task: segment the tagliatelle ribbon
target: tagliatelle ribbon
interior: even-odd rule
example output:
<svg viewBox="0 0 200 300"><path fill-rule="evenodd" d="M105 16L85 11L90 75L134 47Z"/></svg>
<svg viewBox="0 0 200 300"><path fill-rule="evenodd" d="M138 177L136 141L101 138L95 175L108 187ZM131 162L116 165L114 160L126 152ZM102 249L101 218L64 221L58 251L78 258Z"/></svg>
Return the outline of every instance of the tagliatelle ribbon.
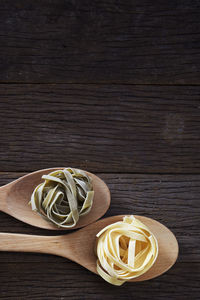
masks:
<svg viewBox="0 0 200 300"><path fill-rule="evenodd" d="M54 171L47 175L43 175L42 177L45 181L37 186L33 192L30 203L32 207L32 209L39 213L45 219L54 223L59 227L67 228L74 227L78 221L80 216L86 215L91 209L93 202L94 193L91 178L83 171L78 169L70 168L66 168L62 170L58 170Z"/></svg>
<svg viewBox="0 0 200 300"><path fill-rule="evenodd" d="M97 234L98 241L97 242L97 271L102 278L113 285L121 285L126 281L137 277L143 274L148 270L149 270L156 260L158 253L158 244L156 238L144 224L133 216L125 216L122 221L117 222L107 226Z"/></svg>

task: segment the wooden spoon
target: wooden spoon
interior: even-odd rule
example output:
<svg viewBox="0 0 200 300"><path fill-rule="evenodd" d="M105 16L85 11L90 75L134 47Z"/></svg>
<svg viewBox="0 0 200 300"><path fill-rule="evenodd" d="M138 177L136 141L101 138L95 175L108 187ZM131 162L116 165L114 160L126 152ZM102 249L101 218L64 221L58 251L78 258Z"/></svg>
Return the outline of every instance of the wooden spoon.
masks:
<svg viewBox="0 0 200 300"><path fill-rule="evenodd" d="M0 210L24 222L37 227L48 229L56 230L60 229L53 224L45 220L30 208L32 207L28 204L31 198L31 194L36 186L43 181L42 176L43 175L62 168L52 168L50 169L45 169L34 172L24 176L0 188ZM76 229L87 225L95 221L105 214L109 207L110 203L110 192L107 186L100 178L93 174L85 171L92 179L93 183L94 192L94 196L93 205L90 212L85 216L81 216L76 226L70 229Z"/></svg>
<svg viewBox="0 0 200 300"><path fill-rule="evenodd" d="M115 222L122 220L124 216L114 216L100 220L68 235L52 236L40 236L5 233L0 233L0 251L11 251L32 252L47 253L62 256L71 260L81 265L91 271L97 274L96 267L96 262L97 258L95 254L96 234L106 226ZM144 281L158 276L162 274L172 267L176 260L178 255L178 243L173 233L166 227L157 221L143 216L134 216L146 224L158 240L159 252L156 262L147 272L139 277L130 281Z"/></svg>

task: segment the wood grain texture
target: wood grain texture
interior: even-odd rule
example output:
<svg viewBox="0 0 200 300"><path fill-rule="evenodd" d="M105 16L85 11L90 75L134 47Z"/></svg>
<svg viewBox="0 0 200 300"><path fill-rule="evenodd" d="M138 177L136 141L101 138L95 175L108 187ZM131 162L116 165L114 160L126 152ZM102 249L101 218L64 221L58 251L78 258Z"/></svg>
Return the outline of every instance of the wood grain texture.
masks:
<svg viewBox="0 0 200 300"><path fill-rule="evenodd" d="M4 252L0 253L1 272L0 277L1 282L0 289L0 294L3 299L24 299L29 295L30 299L103 299L113 299L114 295L116 299L131 299L136 296L140 299L192 299L197 300L199 296L199 270L200 266L199 262L200 258L199 243L199 205L200 183L200 175L158 175L126 174L98 174L108 185L111 191L112 200L110 209L106 216L121 214L134 214L143 215L154 218L170 228L175 234L178 240L180 248L180 252L178 260L174 267L168 272L155 280L140 283L128 284L118 288L111 286L98 277L81 267L63 258L55 256L29 253L8 253ZM0 214L0 232L13 232L39 234L53 234L51 232L35 228L22 223L2 213ZM0 173L0 184L3 185L23 175L23 173L9 173ZM17 287L18 298L16 298L16 289Z"/></svg>
<svg viewBox="0 0 200 300"><path fill-rule="evenodd" d="M62 0L58 1L40 0L31 1L21 0L0 0L0 186L28 172L48 167L69 166L79 167L97 174L109 185L112 197L111 207L106 216L132 213L154 218L168 227L176 234L180 248L180 254L177 262L171 270L155 280L131 284L116 288L106 283L100 278L74 263L56 256L28 253L0 253L1 270L0 275L0 299L74 300L113 299L198 300L200 292L199 210L200 180L200 50L200 2L196 0L168 1L132 0ZM13 232L52 235L52 232L35 228L14 219L4 213L0 213L0 232Z"/></svg>
<svg viewBox="0 0 200 300"><path fill-rule="evenodd" d="M112 286L99 277L71 262L62 260L58 263L55 263L52 258L48 263L33 264L21 263L14 263L10 264L6 262L1 264L1 299L49 299L66 299L81 300L96 299L100 300L104 299L108 300L117 299L133 299L135 298L148 300L151 299L169 299L188 300L192 298L194 300L199 300L199 270L196 264L177 263L170 271L158 278L150 281L135 283L127 283L120 287Z"/></svg>
<svg viewBox="0 0 200 300"><path fill-rule="evenodd" d="M45 0L28 1L24 0L1 0L0 5L0 61L1 67L0 82L38 82L53 83L57 82L72 83L108 83L167 84L200 84L199 72L200 64L200 43L199 38L200 32L199 14L200 4L198 0L168 1L164 2L160 0L155 2L148 0L125 1L121 0L98 1L90 0L51 1Z"/></svg>
<svg viewBox="0 0 200 300"><path fill-rule="evenodd" d="M7 84L1 85L0 94L0 153L1 157L0 166L0 171L30 171L52 167L71 166L95 172L146 173L199 173L200 163L200 87L190 86L140 86L118 85L67 85L63 84L53 85L33 85Z"/></svg>

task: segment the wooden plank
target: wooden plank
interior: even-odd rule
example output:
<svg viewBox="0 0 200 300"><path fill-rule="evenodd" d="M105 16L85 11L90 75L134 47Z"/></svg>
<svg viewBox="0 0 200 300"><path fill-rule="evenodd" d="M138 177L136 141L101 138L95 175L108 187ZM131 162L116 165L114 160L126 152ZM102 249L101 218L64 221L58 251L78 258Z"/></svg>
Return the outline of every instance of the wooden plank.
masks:
<svg viewBox="0 0 200 300"><path fill-rule="evenodd" d="M64 261L60 264L56 262L35 264L27 263L1 263L1 269L0 278L1 282L0 289L0 293L1 299L30 299L71 299L75 300L90 299L133 299L137 297L139 299L174 299L185 300L191 299L191 294L193 300L199 299L199 285L200 281L198 269L200 264L192 263L177 263L173 268L163 275L155 279L149 281L137 283L127 283L119 287L113 286L105 282L98 276L79 266L72 262Z"/></svg>
<svg viewBox="0 0 200 300"><path fill-rule="evenodd" d="M53 83L57 82L72 83L119 83L154 84L199 84L200 55L199 50L200 45L199 32L200 1L153 1L147 0L125 1L121 0L97 1L59 1L37 0L33 1L19 0L15 1L9 0L2 0L0 7L0 59L1 67L0 82L38 82Z"/></svg>
<svg viewBox="0 0 200 300"><path fill-rule="evenodd" d="M171 229L177 237L180 247L180 254L179 261L184 262L198 262L200 259L200 251L198 246L199 242L199 205L200 183L200 175L162 175L118 174L101 174L98 174L108 185L110 189L112 198L110 208L104 217L109 216L123 214L133 214L144 215L156 219ZM40 234L46 234L53 235L55 232L35 228L25 224L1 212L0 232L4 232ZM13 262L16 260L20 262L25 261L25 262L46 261L43 255L27 254L26 258L21 254L1 253L0 258L0 262L6 261ZM0 185L3 185L21 176L23 173L0 173ZM61 258L55 258L55 260L61 261ZM57 232L56 234L62 234Z"/></svg>
<svg viewBox="0 0 200 300"><path fill-rule="evenodd" d="M93 172L97 172L152 173L199 173L200 167L200 87L194 86L146 86L112 85L68 85L64 84L52 85L37 85L3 84L0 90L0 153L1 157L0 166L0 171L29 171L56 166L70 166L79 167Z"/></svg>
<svg viewBox="0 0 200 300"><path fill-rule="evenodd" d="M131 284L127 284L117 288L106 283L99 277L91 273L82 267L70 261L63 258L44 254L0 252L0 261L1 265L0 280L0 298L3 299L43 299L70 299L74 300L85 299L131 299L135 298L142 299L190 299L192 293L192 299L197 300L199 296L199 269L200 265L199 236L199 213L200 175L153 175L131 174L111 174L99 173L98 175L107 183L111 191L112 199L110 209L106 216L118 214L137 214L152 217L166 225L176 234L180 248L180 252L178 260L174 267L169 271L156 279L150 281ZM38 234L55 234L52 232L38 229L22 223L7 215L0 213L0 231L9 232L16 232ZM10 172L4 173L0 172L0 185L4 185L17 178L25 174L24 173Z"/></svg>

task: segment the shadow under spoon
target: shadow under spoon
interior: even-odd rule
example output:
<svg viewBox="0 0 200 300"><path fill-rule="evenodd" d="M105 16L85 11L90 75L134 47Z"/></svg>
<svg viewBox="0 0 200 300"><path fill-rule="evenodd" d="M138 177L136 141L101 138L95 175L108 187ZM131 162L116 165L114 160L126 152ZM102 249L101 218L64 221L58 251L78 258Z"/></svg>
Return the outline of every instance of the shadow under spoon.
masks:
<svg viewBox="0 0 200 300"><path fill-rule="evenodd" d="M0 210L12 216L17 219L33 226L45 229L58 230L63 230L63 228L59 228L55 225L45 220L34 211L31 209L31 205L28 204L31 198L32 193L34 189L37 185L43 181L42 175L47 174L56 170L62 169L64 168L51 168L37 171L24 176L4 186L0 187ZM69 228L70 229L76 229L87 225L95 221L105 214L108 209L110 205L110 192L105 182L95 175L86 171L85 171L91 178L93 183L94 195L93 204L90 212L86 216L81 216L75 227ZM64 230L68 230L65 227Z"/></svg>

